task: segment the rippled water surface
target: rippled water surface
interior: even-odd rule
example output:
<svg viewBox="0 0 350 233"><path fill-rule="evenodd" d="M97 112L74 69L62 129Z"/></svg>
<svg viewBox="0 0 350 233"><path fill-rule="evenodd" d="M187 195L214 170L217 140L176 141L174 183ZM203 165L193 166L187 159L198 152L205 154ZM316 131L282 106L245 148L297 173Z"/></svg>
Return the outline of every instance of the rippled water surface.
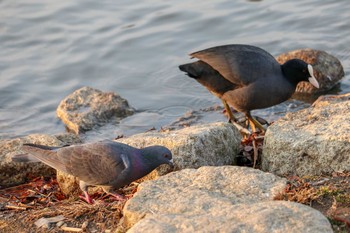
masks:
<svg viewBox="0 0 350 233"><path fill-rule="evenodd" d="M154 126L158 128L171 122L186 112L220 104L220 101L194 80L190 79L177 69L177 65L189 61L187 53L217 45L233 43L253 44L263 48L274 55L290 50L308 47L326 51L341 60L345 70L345 77L342 82L339 93L350 92L350 0L309 0L231 1L227 0L211 1L175 0L171 1L154 0L144 1L113 1L109 0L93 1L85 1L3 0L0 3L0 138L10 138L33 133L55 133L64 132L64 126L56 116L55 110L61 100L76 89L86 85L106 91L113 91L118 93L129 101L130 105L137 109L139 113L122 121L115 129L116 134L129 134L143 131ZM270 109L256 111L268 119L273 119L275 114L282 114L292 107L289 102Z"/></svg>

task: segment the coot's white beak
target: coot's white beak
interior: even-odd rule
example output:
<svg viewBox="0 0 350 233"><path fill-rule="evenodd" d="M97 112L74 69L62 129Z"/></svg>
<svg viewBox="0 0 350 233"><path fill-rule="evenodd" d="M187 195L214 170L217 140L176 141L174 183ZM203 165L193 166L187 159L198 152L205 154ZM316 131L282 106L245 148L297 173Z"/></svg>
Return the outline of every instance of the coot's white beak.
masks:
<svg viewBox="0 0 350 233"><path fill-rule="evenodd" d="M308 70L311 77L308 78L309 82L314 86L317 88L319 88L319 84L315 77L314 76L313 72L313 68L309 63L308 65Z"/></svg>

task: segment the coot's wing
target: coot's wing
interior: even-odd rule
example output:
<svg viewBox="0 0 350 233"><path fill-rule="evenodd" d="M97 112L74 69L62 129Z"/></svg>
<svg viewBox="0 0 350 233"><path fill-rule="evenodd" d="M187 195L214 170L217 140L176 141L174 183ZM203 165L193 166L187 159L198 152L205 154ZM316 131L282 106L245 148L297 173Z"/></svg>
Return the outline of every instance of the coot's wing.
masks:
<svg viewBox="0 0 350 233"><path fill-rule="evenodd" d="M264 50L255 46L235 44L236 45L227 45L214 47L196 52L189 55L201 60L209 65L220 73L224 78L237 85L247 85L262 77L266 77L276 69L279 65L273 56Z"/></svg>

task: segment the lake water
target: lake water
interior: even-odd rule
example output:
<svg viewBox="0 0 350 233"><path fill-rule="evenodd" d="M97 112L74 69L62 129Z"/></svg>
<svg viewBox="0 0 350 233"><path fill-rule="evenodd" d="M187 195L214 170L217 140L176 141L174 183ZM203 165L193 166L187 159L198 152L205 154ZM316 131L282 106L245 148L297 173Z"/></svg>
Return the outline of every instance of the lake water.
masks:
<svg viewBox="0 0 350 233"><path fill-rule="evenodd" d="M350 92L350 0L297 0L293 1L277 0L262 1L230 0L207 1L177 0L168 1L156 0L143 1L135 0L122 1L112 0L91 1L85 0L70 1L66 0L55 1L33 0L1 0L0 5L0 139L17 137L33 133L46 133L51 134L65 132L64 124L56 117L56 109L60 101L75 90L83 86L89 86L105 91L115 91L128 100L130 105L138 110L137 114L124 120L120 125L112 126L112 133L129 135L151 128L169 124L186 112L221 104L220 100L210 94L205 88L179 71L177 66L189 61L188 53L213 46L234 43L252 44L261 47L275 55L288 51L307 47L325 51L337 57L343 64L346 73L338 93ZM271 120L301 103L293 101L265 110L259 110L255 113ZM97 131L95 137L107 136ZM224 119L221 114L217 114L217 118Z"/></svg>

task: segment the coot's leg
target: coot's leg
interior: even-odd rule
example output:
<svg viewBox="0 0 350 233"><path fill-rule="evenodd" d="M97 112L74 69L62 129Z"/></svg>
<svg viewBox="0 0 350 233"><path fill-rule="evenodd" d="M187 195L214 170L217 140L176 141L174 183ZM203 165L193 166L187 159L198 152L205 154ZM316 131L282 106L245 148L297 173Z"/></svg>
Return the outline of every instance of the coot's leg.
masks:
<svg viewBox="0 0 350 233"><path fill-rule="evenodd" d="M230 108L230 107L225 100L222 100L224 106L227 113L229 117L229 121L232 122L232 121L237 122L237 120L234 116Z"/></svg>
<svg viewBox="0 0 350 233"><path fill-rule="evenodd" d="M259 123L261 122L258 122L255 118L251 116L250 112L246 112L245 114L248 119L253 131L253 132L257 132L254 130L256 130L255 126L261 130L263 132L265 132L266 131L264 127Z"/></svg>
<svg viewBox="0 0 350 233"><path fill-rule="evenodd" d="M251 128L253 133L256 133L256 128L254 122L253 123L252 118L248 118L249 124Z"/></svg>
<svg viewBox="0 0 350 233"><path fill-rule="evenodd" d="M239 124L237 123L237 119L234 117L232 112L229 106L225 100L222 100L223 103L227 113L228 113L229 117L229 122L231 122L240 132L243 136L245 135L249 135L252 133L249 130L243 127Z"/></svg>

